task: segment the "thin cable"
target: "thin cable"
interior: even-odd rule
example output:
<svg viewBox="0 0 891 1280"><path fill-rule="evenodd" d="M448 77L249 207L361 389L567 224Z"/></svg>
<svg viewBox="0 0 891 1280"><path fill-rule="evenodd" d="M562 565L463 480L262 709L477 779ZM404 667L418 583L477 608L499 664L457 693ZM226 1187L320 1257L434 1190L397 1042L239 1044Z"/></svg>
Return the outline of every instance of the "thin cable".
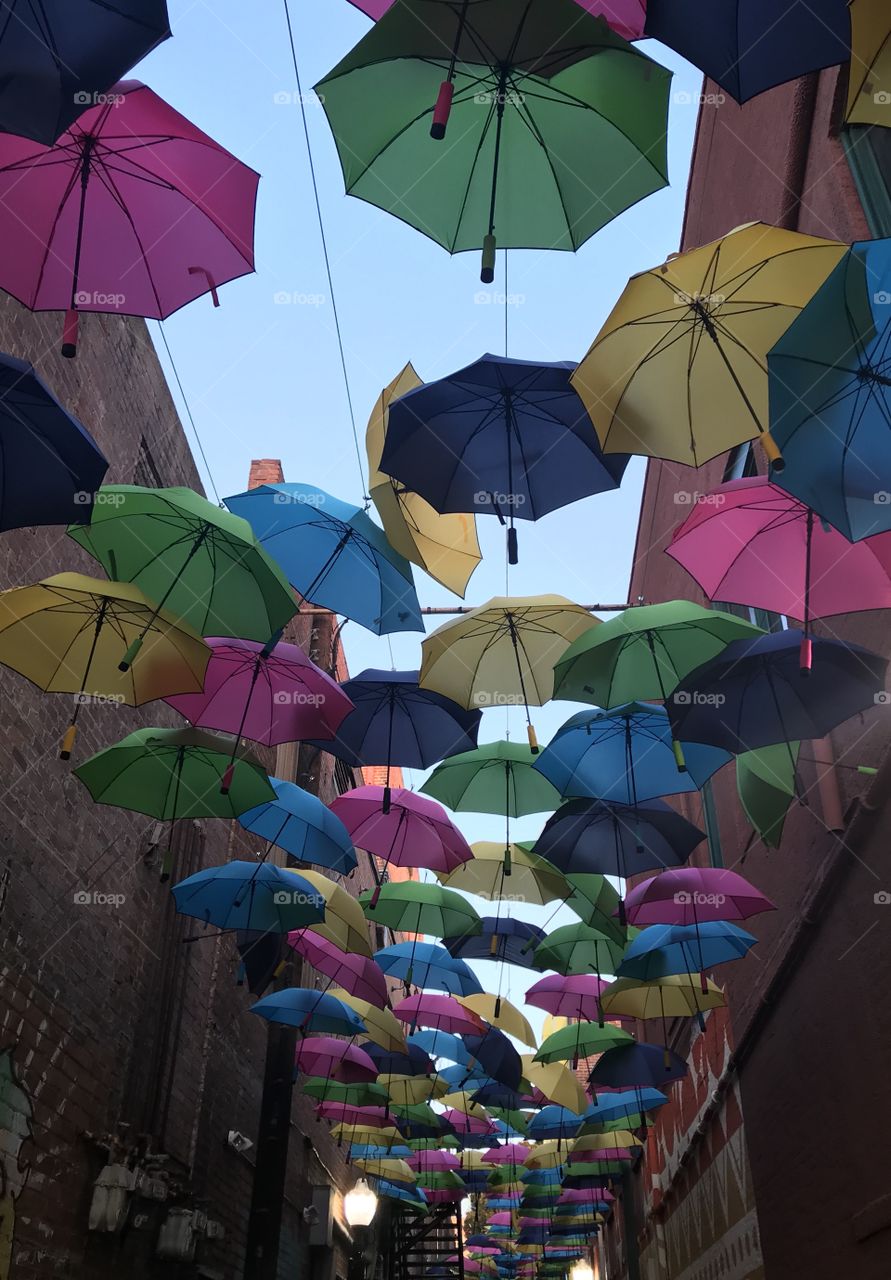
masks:
<svg viewBox="0 0 891 1280"><path fill-rule="evenodd" d="M509 354L508 318L509 296L508 261L508 250L504 249L504 283L505 297L504 320L504 333L505 357L507 358Z"/></svg>
<svg viewBox="0 0 891 1280"><path fill-rule="evenodd" d="M363 499L366 504L370 503L365 476L365 470L359 441L346 361L343 341L332 276L329 254L311 145L289 5L289 0L283 0L289 43L305 141L325 266L342 370L352 432L360 478Z"/></svg>
<svg viewBox="0 0 891 1280"><path fill-rule="evenodd" d="M220 498L206 454L175 362L167 340L163 325L159 321L157 327L162 339L164 346L185 411L192 429L213 493L218 504L220 504Z"/></svg>

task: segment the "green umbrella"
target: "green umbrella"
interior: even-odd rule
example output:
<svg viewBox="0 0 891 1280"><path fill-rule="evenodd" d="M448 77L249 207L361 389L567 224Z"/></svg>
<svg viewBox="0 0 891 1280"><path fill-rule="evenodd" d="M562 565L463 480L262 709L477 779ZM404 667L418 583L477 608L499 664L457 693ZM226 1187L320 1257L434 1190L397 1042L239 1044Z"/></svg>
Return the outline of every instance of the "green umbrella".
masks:
<svg viewBox="0 0 891 1280"><path fill-rule="evenodd" d="M276 798L264 768L249 751L239 746L232 736L190 728L179 730L144 727L90 757L74 771L97 803L115 805L167 821L212 817L233 819L249 809ZM162 879L169 877L171 857L169 848L162 869ZM220 787L230 767L229 786L224 795Z"/></svg>
<svg viewBox="0 0 891 1280"><path fill-rule="evenodd" d="M386 1089L375 1083L365 1083L347 1084L330 1080L324 1077L310 1077L301 1084L301 1091L309 1096L325 1101L342 1103L353 1106L382 1106L392 1111L394 1108L388 1106L390 1100Z"/></svg>
<svg viewBox="0 0 891 1280"><path fill-rule="evenodd" d="M528 745L506 741L496 741L448 758L436 768L420 789L454 811L497 814L515 818L525 815L555 810L562 803L559 793L533 766L537 757Z"/></svg>
<svg viewBox="0 0 891 1280"><path fill-rule="evenodd" d="M620 943L588 925L579 923L563 926L553 931L534 953L537 967L554 970L564 975L595 973L599 976L603 973L614 973L621 962L626 944ZM627 931L627 941L637 934L638 930L629 927Z"/></svg>
<svg viewBox="0 0 891 1280"><path fill-rule="evenodd" d="M442 1170L440 1171L430 1171L419 1174L419 1183L424 1189L433 1191L442 1190L464 1190L465 1184L457 1172L452 1170Z"/></svg>
<svg viewBox="0 0 891 1280"><path fill-rule="evenodd" d="M573 891L564 903L579 916L582 922L621 946L626 943L626 931L616 916L620 901L619 893L605 876L595 873L570 873L564 877Z"/></svg>
<svg viewBox="0 0 891 1280"><path fill-rule="evenodd" d="M521 1134L526 1134L529 1118L522 1112L518 1110L488 1105L487 1109L493 1117L501 1120Z"/></svg>
<svg viewBox="0 0 891 1280"><path fill-rule="evenodd" d="M621 1028L608 1024L601 1026L593 1022L577 1022L562 1028L546 1038L535 1055L536 1060L544 1063L585 1059L610 1049L633 1042L633 1037Z"/></svg>
<svg viewBox="0 0 891 1280"><path fill-rule="evenodd" d="M608 709L630 702L657 699L665 701L681 681L696 668L722 652L729 642L762 634L761 629L731 614L703 607L682 599L664 603L630 608L582 636L569 647L555 667L555 699L589 703Z"/></svg>
<svg viewBox="0 0 891 1280"><path fill-rule="evenodd" d="M436 884L406 881L384 883L376 890L359 894L359 902L367 918L374 923L404 932L430 935L441 938L479 934L482 930L482 922L477 912L460 894Z"/></svg>
<svg viewBox="0 0 891 1280"><path fill-rule="evenodd" d="M742 807L749 821L766 845L776 848L780 845L784 823L790 805L796 794L796 766L800 743L778 744L740 754L736 763L737 788Z"/></svg>
<svg viewBox="0 0 891 1280"><path fill-rule="evenodd" d="M317 86L339 153L347 192L396 215L453 253L483 248L483 282L493 280L497 232L500 247L574 250L617 215L667 183L666 143L670 73L568 0L493 0L461 6L436 0L400 0ZM450 101L452 124L448 144L439 146L430 138L443 132L445 97Z"/></svg>
<svg viewBox="0 0 891 1280"><path fill-rule="evenodd" d="M70 525L68 534L99 561L111 578L135 583L149 599L191 625L200 635L231 637L266 641L279 632L296 612L294 597L282 571L261 547L247 521L219 508L188 488L153 489L130 485L109 485L99 490L90 525ZM120 668L126 670L142 644L140 636L129 647Z"/></svg>
<svg viewBox="0 0 891 1280"><path fill-rule="evenodd" d="M448 1134L442 1134L437 1136L417 1139L411 1139L405 1144L415 1151L423 1151L441 1149L457 1150L461 1148L461 1144L455 1136ZM436 1122L439 1123L439 1117Z"/></svg>

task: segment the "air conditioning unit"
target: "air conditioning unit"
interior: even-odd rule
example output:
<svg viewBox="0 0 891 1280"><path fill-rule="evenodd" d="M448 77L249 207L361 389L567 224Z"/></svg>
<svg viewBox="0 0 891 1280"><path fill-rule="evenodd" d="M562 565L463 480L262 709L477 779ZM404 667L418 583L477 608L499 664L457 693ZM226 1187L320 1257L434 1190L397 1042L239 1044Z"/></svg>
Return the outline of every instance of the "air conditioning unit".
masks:
<svg viewBox="0 0 891 1280"><path fill-rule="evenodd" d="M170 1209L160 1231L156 1249L157 1257L165 1260L176 1261L194 1261L197 1241L197 1231L195 1223L196 1215L195 1211L180 1207Z"/></svg>
<svg viewBox="0 0 891 1280"><path fill-rule="evenodd" d="M135 1180L135 1192L143 1198L161 1202L166 1201L168 1194L168 1183L166 1179L153 1176L142 1170L137 1170Z"/></svg>
<svg viewBox="0 0 891 1280"><path fill-rule="evenodd" d="M221 1240L225 1238L225 1229L222 1223L216 1220L208 1219L206 1223L205 1234L207 1239L217 1240Z"/></svg>
<svg viewBox="0 0 891 1280"><path fill-rule="evenodd" d="M90 1231L114 1233L122 1227L126 1218L129 1204L129 1194L134 1190L136 1179L135 1171L122 1164L109 1163L101 1171L94 1184L88 1223Z"/></svg>

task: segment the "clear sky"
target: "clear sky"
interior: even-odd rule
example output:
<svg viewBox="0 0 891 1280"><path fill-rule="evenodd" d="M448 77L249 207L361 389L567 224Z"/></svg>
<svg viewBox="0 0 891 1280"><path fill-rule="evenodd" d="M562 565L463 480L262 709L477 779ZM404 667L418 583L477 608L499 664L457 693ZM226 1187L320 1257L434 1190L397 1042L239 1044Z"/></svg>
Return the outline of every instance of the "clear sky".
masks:
<svg viewBox="0 0 891 1280"><path fill-rule="evenodd" d="M164 98L261 174L256 231L257 274L224 286L219 310L203 298L167 320L164 327L220 497L244 490L252 457L280 457L287 479L313 484L361 506L363 491L352 435L287 38L283 0L169 0L174 36L147 59L138 74ZM504 353L504 306L479 296L505 293L502 255L491 291L479 285L479 254L450 256L415 231L365 202L345 196L337 154L320 104L308 104L309 127L359 437L363 447L366 420L381 390L410 359L425 382L443 376L489 352ZM592 238L577 255L513 251L509 256L509 355L531 359L576 361L583 356L630 275L664 260L678 248L690 154L702 77L670 51L646 41L644 50L674 71L670 134L670 188L651 196ZM626 599L644 463L634 460L619 492L583 501L532 524L519 523L520 563L510 571L511 594L558 592L585 604ZM324 76L372 24L346 0L290 0L301 79L305 91ZM420 634L379 638L351 623L343 631L350 667L418 667ZM467 602L476 605L505 590L504 535L496 519L478 519L485 560L469 583ZM463 814L458 822L468 839L500 838L502 820ZM558 702L534 714L543 743L577 707ZM422 605L457 603L454 597L418 569L417 586ZM482 740L504 736L505 711L485 712ZM534 838L544 821L542 816L517 823L517 838ZM513 736L525 737L521 712L513 712ZM526 975L511 975L514 999L524 988Z"/></svg>

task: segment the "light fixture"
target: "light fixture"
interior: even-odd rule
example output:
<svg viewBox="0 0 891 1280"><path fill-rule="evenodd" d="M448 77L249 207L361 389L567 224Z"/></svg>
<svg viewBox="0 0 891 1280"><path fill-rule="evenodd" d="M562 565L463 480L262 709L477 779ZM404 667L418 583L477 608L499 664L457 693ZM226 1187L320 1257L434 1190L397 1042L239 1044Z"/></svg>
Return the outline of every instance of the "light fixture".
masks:
<svg viewBox="0 0 891 1280"><path fill-rule="evenodd" d="M594 1272L589 1263L583 1260L579 1260L573 1266L570 1271L570 1280L595 1280Z"/></svg>
<svg viewBox="0 0 891 1280"><path fill-rule="evenodd" d="M344 1196L344 1211L347 1222L350 1227L366 1227L370 1225L374 1217L378 1204L378 1197L369 1186L365 1179L360 1179L354 1188ZM586 1280L583 1275L579 1280Z"/></svg>

